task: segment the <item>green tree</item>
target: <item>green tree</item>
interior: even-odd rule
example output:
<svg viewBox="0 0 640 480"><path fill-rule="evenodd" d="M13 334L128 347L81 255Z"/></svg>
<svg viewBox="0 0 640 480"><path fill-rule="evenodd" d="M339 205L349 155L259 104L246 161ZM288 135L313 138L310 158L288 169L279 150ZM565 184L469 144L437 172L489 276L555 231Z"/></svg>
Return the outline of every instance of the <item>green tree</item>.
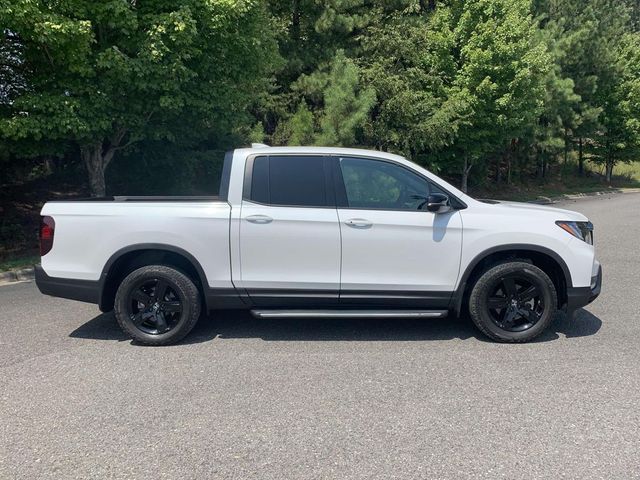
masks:
<svg viewBox="0 0 640 480"><path fill-rule="evenodd" d="M605 88L600 88L597 99L602 106L601 112L598 119L601 128L592 136L589 146L596 162L603 164L605 171L606 181L611 184L614 166L619 162L628 162L640 159L640 33L625 34L616 48L616 61L612 68L613 75L609 77Z"/></svg>
<svg viewBox="0 0 640 480"><path fill-rule="evenodd" d="M313 113L308 108L306 102L302 100L296 112L287 123L290 133L288 143L290 145L308 145L314 143L315 133Z"/></svg>
<svg viewBox="0 0 640 480"><path fill-rule="evenodd" d="M543 111L545 92L545 79L551 67L551 56L537 31L537 21L532 17L530 0L482 0L467 2L459 1L458 8L460 15L455 28L456 41L459 52L459 66L454 84L473 110L469 120L471 126L460 131L454 145L458 158L462 157L462 188L466 190L468 176L473 166L491 157L497 158L497 169L503 161L507 164L507 175L510 175L513 149L520 137L530 131Z"/></svg>
<svg viewBox="0 0 640 480"><path fill-rule="evenodd" d="M628 6L617 0L591 0L587 2L579 0L536 0L536 11L542 15L544 28L552 33L551 40L560 77L572 79L574 86L574 93L580 97L580 101L571 106L576 116L573 122L565 123L565 159L571 142L578 145L578 168L581 175L584 170L584 144L591 145L593 137L601 134L604 129L602 112L607 98L611 93L611 87L617 75L619 45L626 31L630 28Z"/></svg>
<svg viewBox="0 0 640 480"><path fill-rule="evenodd" d="M380 7L376 20L362 33L360 61L366 83L374 88L378 99L371 122L366 126L366 140L378 148L396 151L416 160L426 156L430 167L438 169L435 153L440 151L452 143L465 122L468 105L461 96L456 95L452 85L456 73L455 52L455 39L451 25L451 14L449 8L441 8L432 14L418 6L412 9L399 9L388 13Z"/></svg>
<svg viewBox="0 0 640 480"><path fill-rule="evenodd" d="M65 139L76 144L88 173L91 190L94 195L105 195L105 170L117 152L143 139L162 140L178 144L193 144L215 132L227 132L251 121L244 112L256 93L265 88L271 66L275 60L275 44L266 32L270 32L268 16L259 1L228 2L221 0L198 0L141 2L117 0L98 2L87 0L50 1L40 0L0 0L0 24L19 39L21 60L26 67L22 73L27 88L14 98L9 110L0 120L0 136L13 140L27 139L35 143Z"/></svg>
<svg viewBox="0 0 640 480"><path fill-rule="evenodd" d="M363 88L360 84L360 70L340 49L330 64L320 66L316 71L309 75L302 74L291 87L293 93L302 97L295 113L287 118L283 118L274 132L273 138L276 142L294 145L314 144L336 146L351 146L357 143L358 134L369 117L369 113L376 100L374 91L370 88ZM313 111L308 108L307 99L315 106Z"/></svg>
<svg viewBox="0 0 640 480"><path fill-rule="evenodd" d="M345 57L344 52L339 50L332 65L327 86L324 92L324 108L320 118L320 130L316 143L324 145L351 146L356 143L356 132L366 121L370 110L373 106L376 100L374 91L370 88L360 90L359 85L359 70L351 60Z"/></svg>

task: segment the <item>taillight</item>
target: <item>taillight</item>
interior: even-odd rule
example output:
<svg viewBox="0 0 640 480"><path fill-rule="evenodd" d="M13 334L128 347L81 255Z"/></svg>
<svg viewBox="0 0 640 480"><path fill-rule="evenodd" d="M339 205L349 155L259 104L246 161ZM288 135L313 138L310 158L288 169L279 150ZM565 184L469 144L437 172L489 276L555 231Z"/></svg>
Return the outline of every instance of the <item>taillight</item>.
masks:
<svg viewBox="0 0 640 480"><path fill-rule="evenodd" d="M55 223L53 218L49 216L41 216L40 229L40 255L43 256L47 254L51 250L53 245L55 228Z"/></svg>

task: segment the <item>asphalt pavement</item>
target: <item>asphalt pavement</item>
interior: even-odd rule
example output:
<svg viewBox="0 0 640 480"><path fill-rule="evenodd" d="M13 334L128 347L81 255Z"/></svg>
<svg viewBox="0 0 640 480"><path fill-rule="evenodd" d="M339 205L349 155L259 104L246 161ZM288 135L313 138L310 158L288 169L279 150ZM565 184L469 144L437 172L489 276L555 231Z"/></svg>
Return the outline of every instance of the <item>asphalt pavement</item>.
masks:
<svg viewBox="0 0 640 480"><path fill-rule="evenodd" d="M181 345L158 348L135 345L120 332L111 314L101 314L95 306L42 296L31 281L0 286L0 478L279 479L459 479L474 478L625 479L640 477L640 193L584 199L557 205L587 214L594 223L597 251L604 268L603 291L599 299L571 320L558 314L550 331L532 344L508 345L487 342L466 319L418 320L255 320L245 313L227 312L203 321Z"/></svg>

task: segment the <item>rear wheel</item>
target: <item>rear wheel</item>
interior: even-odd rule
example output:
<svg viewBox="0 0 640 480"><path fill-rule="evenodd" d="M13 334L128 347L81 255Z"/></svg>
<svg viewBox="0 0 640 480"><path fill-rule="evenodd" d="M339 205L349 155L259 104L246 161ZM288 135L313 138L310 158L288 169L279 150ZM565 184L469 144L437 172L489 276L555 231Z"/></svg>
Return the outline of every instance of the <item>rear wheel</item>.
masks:
<svg viewBox="0 0 640 480"><path fill-rule="evenodd" d="M557 294L554 284L546 273L532 264L522 261L513 261L492 267L482 274L473 287L469 300L469 310L472 320L483 333L493 339L503 342L526 342L536 337L548 327L557 308Z"/></svg>
<svg viewBox="0 0 640 480"><path fill-rule="evenodd" d="M122 282L117 291L115 301L115 313L118 323L125 332L139 342L150 345L167 345L177 342L186 336L196 324L201 312L199 291L191 279L181 272L171 267L155 265L140 268L130 273Z"/></svg>

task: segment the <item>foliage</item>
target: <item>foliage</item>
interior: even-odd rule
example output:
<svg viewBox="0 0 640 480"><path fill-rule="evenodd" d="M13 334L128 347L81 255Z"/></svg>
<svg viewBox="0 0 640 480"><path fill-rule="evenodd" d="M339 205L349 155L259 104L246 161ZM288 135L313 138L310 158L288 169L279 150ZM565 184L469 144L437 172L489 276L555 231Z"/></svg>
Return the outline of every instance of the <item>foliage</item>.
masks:
<svg viewBox="0 0 640 480"><path fill-rule="evenodd" d="M453 88L456 70L454 33L451 28L451 12L444 8L427 17L422 11L413 9L390 12L385 18L383 10L375 22L366 29L362 36L364 75L367 81L375 90L378 100L374 113L366 131L367 143L372 143L378 148L394 150L415 159L422 152L434 152L452 144L462 126L468 125L467 117L469 108L468 101Z"/></svg>
<svg viewBox="0 0 640 480"><path fill-rule="evenodd" d="M345 146L355 145L356 131L364 122L367 118L368 114L376 99L372 89L366 89L358 92L358 68L348 59L344 56L344 52L338 51L332 66L327 85L324 91L324 108L320 121L320 133L315 142L322 145Z"/></svg>
<svg viewBox="0 0 640 480"><path fill-rule="evenodd" d="M40 255L29 255L27 256L21 256L17 258L13 258L9 260L4 260L0 259L0 272L15 270L32 267L40 262Z"/></svg>
<svg viewBox="0 0 640 480"><path fill-rule="evenodd" d="M550 181L585 173L588 166L601 164L610 181L615 165L640 158L640 6L633 0L337 0L322 3L315 0L193 0L142 2L131 0L0 0L0 163L0 174L8 177L84 163L93 194L104 194L106 167L115 159L106 177L111 191L203 191L212 186L201 179L218 171L220 152L245 143L359 145L401 153L464 186Z"/></svg>
<svg viewBox="0 0 640 480"><path fill-rule="evenodd" d="M285 128L289 135L288 140L288 145L306 145L313 144L315 136L314 119L312 112L308 108L306 102L302 99L296 112L286 123Z"/></svg>
<svg viewBox="0 0 640 480"><path fill-rule="evenodd" d="M466 128L458 136L454 146L459 156L464 157L466 167L491 158L504 158L508 161L517 140L529 134L543 112L545 92L545 80L551 68L551 57L545 44L537 33L537 25L530 12L529 2L525 0L481 0L474 2L463 2L459 19L454 31L460 51L455 85L470 104L472 112L469 122L472 128Z"/></svg>
<svg viewBox="0 0 640 480"><path fill-rule="evenodd" d="M640 34L626 34L618 47L620 51L616 57L612 70L613 72L606 87L600 90L599 97L602 107L599 119L601 128L596 132L591 139L590 145L594 161L605 165L606 178L610 182L613 168L617 162L636 160L640 155L640 52Z"/></svg>
<svg viewBox="0 0 640 480"><path fill-rule="evenodd" d="M328 71L320 70L310 75L302 75L295 86L296 90L303 93L296 112L280 125L275 137L284 143L291 145L314 144L332 146L351 146L355 144L357 133L361 130L376 99L372 88L360 88L359 81L360 71L351 59L346 58L343 51L339 50L330 65L326 66ZM305 95L312 99L317 98L315 114L308 108Z"/></svg>
<svg viewBox="0 0 640 480"><path fill-rule="evenodd" d="M264 32L269 30L267 16L260 2L248 0L235 2L198 0L141 2L116 0L97 2L86 0L52 1L0 0L0 17L7 36L19 39L20 74L26 86L17 93L11 91L12 100L0 121L0 135L14 141L29 140L35 143L69 141L79 148L90 175L92 190L97 194L104 194L104 172L115 152L143 139L158 140L181 145L192 145L215 134L231 131L250 120L245 113L245 107L252 101L254 93L265 87L265 79L275 59L274 44Z"/></svg>

